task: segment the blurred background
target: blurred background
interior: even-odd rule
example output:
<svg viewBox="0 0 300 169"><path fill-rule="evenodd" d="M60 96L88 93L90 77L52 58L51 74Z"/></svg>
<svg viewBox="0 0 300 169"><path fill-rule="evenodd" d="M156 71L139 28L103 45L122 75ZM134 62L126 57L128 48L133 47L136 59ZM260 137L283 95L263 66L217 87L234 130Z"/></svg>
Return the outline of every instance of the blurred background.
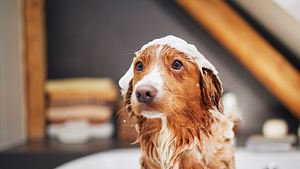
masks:
<svg viewBox="0 0 300 169"><path fill-rule="evenodd" d="M175 35L193 44L214 64L220 75L225 93L223 100L225 111L236 111L243 119L237 129L236 145L239 147L258 150L275 148L273 142L280 143L279 149L286 151L299 148L300 90L300 77L299 73L300 63L300 3L296 0L272 0L268 1L250 0L212 1L201 0L197 1L189 0L167 1L151 0L147 1L131 0L122 1L112 0L0 0L0 148L0 164L12 168L52 168L71 160L89 154L111 149L134 147L139 145L131 145L136 135L134 128L123 107L117 83L119 79L128 69L134 56L134 52L140 49L142 45L154 39L169 35Z"/></svg>

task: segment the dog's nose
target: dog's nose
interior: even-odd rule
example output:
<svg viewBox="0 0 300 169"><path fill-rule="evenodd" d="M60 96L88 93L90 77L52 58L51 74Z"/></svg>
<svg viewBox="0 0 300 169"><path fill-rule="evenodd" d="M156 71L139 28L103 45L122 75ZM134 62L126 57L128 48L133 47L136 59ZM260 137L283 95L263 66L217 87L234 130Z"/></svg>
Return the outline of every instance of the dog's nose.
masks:
<svg viewBox="0 0 300 169"><path fill-rule="evenodd" d="M142 103L150 103L154 99L157 94L157 89L152 86L148 85L142 85L137 88L135 93L136 95L137 100Z"/></svg>

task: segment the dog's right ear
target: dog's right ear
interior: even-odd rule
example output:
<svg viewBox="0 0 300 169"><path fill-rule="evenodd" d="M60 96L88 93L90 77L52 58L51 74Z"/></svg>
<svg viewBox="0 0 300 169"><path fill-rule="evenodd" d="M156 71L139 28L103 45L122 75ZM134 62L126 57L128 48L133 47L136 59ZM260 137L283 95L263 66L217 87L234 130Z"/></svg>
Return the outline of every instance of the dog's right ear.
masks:
<svg viewBox="0 0 300 169"><path fill-rule="evenodd" d="M132 113L131 98L131 97L133 89L133 84L132 84L134 73L133 66L134 68L134 62L135 58L134 58L130 67L127 71L121 78L119 81L119 85L121 89L121 93L124 98L125 102L125 105L128 112L131 117Z"/></svg>
<svg viewBox="0 0 300 169"><path fill-rule="evenodd" d="M132 116L133 112L131 102L131 97L133 89L132 80L130 80L128 89L125 95L124 96L125 101L125 105L130 117Z"/></svg>
<svg viewBox="0 0 300 169"><path fill-rule="evenodd" d="M125 74L121 77L119 81L119 85L121 89L121 93L123 97L126 97L126 93L127 93L130 86L130 84L134 76L134 62L135 58L134 57L130 67Z"/></svg>

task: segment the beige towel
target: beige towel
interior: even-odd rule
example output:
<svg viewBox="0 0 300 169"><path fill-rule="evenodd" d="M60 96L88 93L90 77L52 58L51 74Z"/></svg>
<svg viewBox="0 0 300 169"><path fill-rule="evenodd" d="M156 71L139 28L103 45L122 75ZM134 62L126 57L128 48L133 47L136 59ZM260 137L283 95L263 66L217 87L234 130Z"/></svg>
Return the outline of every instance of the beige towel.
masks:
<svg viewBox="0 0 300 169"><path fill-rule="evenodd" d="M69 99L54 99L48 100L48 107L61 107L77 105L94 105L107 106L112 105L112 102L103 100L102 99L92 98L71 98Z"/></svg>
<svg viewBox="0 0 300 169"><path fill-rule="evenodd" d="M76 120L81 119L88 120L94 122L104 122L110 120L112 113L112 109L108 106L104 106L84 105L80 105L76 106L56 107L51 107L47 109L46 113L47 119L51 122L63 122L69 120Z"/></svg>
<svg viewBox="0 0 300 169"><path fill-rule="evenodd" d="M80 99L89 99L93 98L99 100L107 101L111 102L115 101L115 100L117 96L117 91L115 86L112 80L108 78L70 78L72 79L55 80L51 80L46 83L46 85L45 89L48 96L50 100L57 100Z"/></svg>

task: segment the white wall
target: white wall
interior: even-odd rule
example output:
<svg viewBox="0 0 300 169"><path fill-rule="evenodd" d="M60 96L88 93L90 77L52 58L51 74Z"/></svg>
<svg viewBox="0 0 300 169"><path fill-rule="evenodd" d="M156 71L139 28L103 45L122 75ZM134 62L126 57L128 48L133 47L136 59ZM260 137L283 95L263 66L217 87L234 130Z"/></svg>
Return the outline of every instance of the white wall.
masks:
<svg viewBox="0 0 300 169"><path fill-rule="evenodd" d="M283 6L278 6L279 2L284 2L288 3L288 2L292 3L294 1L294 5L299 7L300 3L296 2L300 0L276 0L277 4L276 2L271 0L234 0L240 5L265 27L280 40L291 50L300 58L300 22L295 15L291 15L291 12L294 12L294 8L289 8L287 5L284 10Z"/></svg>
<svg viewBox="0 0 300 169"><path fill-rule="evenodd" d="M0 151L7 148L26 140L26 129L25 104L25 85L24 77L25 73L24 64L22 38L22 0L1 0L0 3Z"/></svg>

